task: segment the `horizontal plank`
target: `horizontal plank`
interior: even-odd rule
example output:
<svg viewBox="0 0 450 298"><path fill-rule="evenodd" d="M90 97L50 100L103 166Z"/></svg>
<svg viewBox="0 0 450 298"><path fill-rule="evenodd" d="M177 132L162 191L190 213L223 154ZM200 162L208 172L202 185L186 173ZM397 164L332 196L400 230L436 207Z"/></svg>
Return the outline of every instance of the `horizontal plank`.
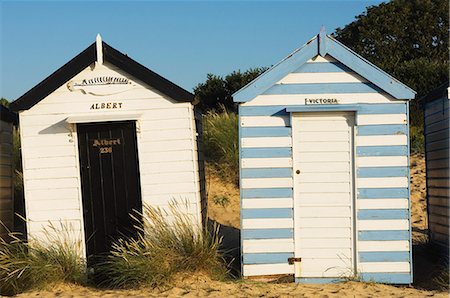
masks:
<svg viewBox="0 0 450 298"><path fill-rule="evenodd" d="M37 222L42 221L52 221L57 220L55 221L64 220L79 220L82 215L80 209L76 208L78 209L70 209L58 210L58 212L51 212L51 210L45 210L39 211L35 210L27 212L27 218L28 220Z"/></svg>
<svg viewBox="0 0 450 298"><path fill-rule="evenodd" d="M296 162L303 163L308 163L315 162L313 163L328 162L348 162L350 159L350 153L348 152L331 152L327 154L312 152L303 152L302 154L298 154L296 158Z"/></svg>
<svg viewBox="0 0 450 298"><path fill-rule="evenodd" d="M286 147L282 148L242 148L241 151L240 157L243 158L267 158L288 157L292 157L292 148Z"/></svg>
<svg viewBox="0 0 450 298"><path fill-rule="evenodd" d="M241 210L241 218L244 219L256 219L261 218L259 219L285 218L292 218L293 216L293 209L291 208L275 208L271 209L261 208L259 209L245 209Z"/></svg>
<svg viewBox="0 0 450 298"><path fill-rule="evenodd" d="M365 199L361 200L357 200L357 208L360 209L407 209L409 204L408 203L408 199Z"/></svg>
<svg viewBox="0 0 450 298"><path fill-rule="evenodd" d="M293 239L281 239L283 238L278 239L274 239L269 239L247 240L243 240L242 245L243 253L260 253L281 252L294 252L294 244Z"/></svg>
<svg viewBox="0 0 450 298"><path fill-rule="evenodd" d="M333 192L328 193L301 193L301 201L297 202L300 206L350 206L351 196L349 192L341 193Z"/></svg>
<svg viewBox="0 0 450 298"><path fill-rule="evenodd" d="M294 139L295 139L302 143L305 142L324 142L324 144L322 145L326 145L325 141L326 142L341 142L350 141L351 137L350 133L347 131L332 132L328 131L319 131L315 132L309 131L303 132L305 131L300 131L296 133L294 133Z"/></svg>
<svg viewBox="0 0 450 298"><path fill-rule="evenodd" d="M408 126L404 124L383 124L379 125L361 125L363 126L358 125L357 130L357 135L361 136L380 135L402 135L402 134L406 135L408 132Z"/></svg>
<svg viewBox="0 0 450 298"><path fill-rule="evenodd" d="M318 259L334 259L338 258L347 259L351 259L352 255L351 248L312 248L302 248L300 247L295 253L303 258Z"/></svg>
<svg viewBox="0 0 450 298"><path fill-rule="evenodd" d="M317 73L298 73L294 72L289 74L277 82L277 84L303 84L326 83L350 83L367 82L367 80L353 72L335 72L327 73L329 72Z"/></svg>
<svg viewBox="0 0 450 298"><path fill-rule="evenodd" d="M283 168L291 168L292 166L292 158L244 158L242 159L241 160L241 166L243 169L248 168L272 168L276 167Z"/></svg>
<svg viewBox="0 0 450 298"><path fill-rule="evenodd" d="M271 208L293 208L293 199L291 198L277 198L273 199L269 198L263 198L259 199L243 199L242 202L242 208L245 209L266 208L270 209Z"/></svg>
<svg viewBox="0 0 450 298"><path fill-rule="evenodd" d="M447 139L442 139L444 140L439 140L432 142L427 142L425 145L427 153L428 152L438 150L445 149L449 148L449 140Z"/></svg>
<svg viewBox="0 0 450 298"><path fill-rule="evenodd" d="M290 126L290 118L287 114L286 116L241 116L240 119L240 123L241 127L283 127Z"/></svg>
<svg viewBox="0 0 450 298"><path fill-rule="evenodd" d="M304 83L306 84L284 84L274 85L265 91L263 94L318 94L341 93L377 93L382 91L372 83L325 83L310 84Z"/></svg>
<svg viewBox="0 0 450 298"><path fill-rule="evenodd" d="M76 167L61 167L59 168L53 168L35 169L31 169L27 170L25 174L25 178L28 180L33 179L47 179L70 178L75 178L79 177L79 169Z"/></svg>
<svg viewBox="0 0 450 298"><path fill-rule="evenodd" d="M307 117L307 115L303 115L293 118L300 123L298 130L301 132L339 132L337 131L344 132L349 132L349 125L347 122L345 117L329 116L329 114L325 117Z"/></svg>
<svg viewBox="0 0 450 298"><path fill-rule="evenodd" d="M409 168L405 166L406 167L361 167L357 168L357 174L358 178L365 178L386 177L407 177L409 172Z"/></svg>
<svg viewBox="0 0 450 298"><path fill-rule="evenodd" d="M317 163L313 162L309 163L301 163L296 164L294 168L296 168L300 169L302 173L306 174L307 173L347 173L350 171L350 164L351 163L343 161L345 162L327 162Z"/></svg>
<svg viewBox="0 0 450 298"><path fill-rule="evenodd" d="M186 117L182 118L170 119L160 119L156 120L150 119L143 119L139 121L140 129L140 131L149 131L163 129L171 129L190 128L192 124L191 119L187 118L188 114L186 112Z"/></svg>
<svg viewBox="0 0 450 298"><path fill-rule="evenodd" d="M370 272L379 273L384 272L397 273L402 272L406 273L411 271L411 266L409 262L360 262L359 265L359 270L362 272Z"/></svg>
<svg viewBox="0 0 450 298"><path fill-rule="evenodd" d="M291 136L291 128L289 127L242 127L241 129L241 133L240 137L242 138L251 137L287 137Z"/></svg>
<svg viewBox="0 0 450 298"><path fill-rule="evenodd" d="M331 142L331 141L326 143L322 142L302 142L298 141L296 144L296 152L300 153L311 152L324 152L322 153L328 152L326 153L335 152L346 152L350 151L350 143L347 141L340 141L342 142L337 141Z"/></svg>
<svg viewBox="0 0 450 298"><path fill-rule="evenodd" d="M297 228L296 230L297 236L298 234L301 239L306 239L323 238L321 239L330 238L328 239L343 238L350 239L352 236L352 232L350 227L342 228L343 227L339 228Z"/></svg>
<svg viewBox="0 0 450 298"><path fill-rule="evenodd" d="M428 178L449 178L450 176L450 172L448 168L446 169L430 169L428 168L426 174Z"/></svg>
<svg viewBox="0 0 450 298"><path fill-rule="evenodd" d="M294 253L246 253L248 254L243 254L243 263L244 265L251 264L283 264L288 262L288 258L294 257Z"/></svg>
<svg viewBox="0 0 450 298"><path fill-rule="evenodd" d="M70 157L75 155L78 149L76 143L73 143L69 145L55 146L42 146L34 148L30 150L27 150L26 158L33 158L56 157Z"/></svg>
<svg viewBox="0 0 450 298"><path fill-rule="evenodd" d="M304 183L301 182L297 184L298 188L298 192L301 194L308 193L318 193L316 192L325 193L346 192L350 193L351 189L350 182L345 182L333 183L329 182L325 183L326 182L318 183L312 183L308 182Z"/></svg>
<svg viewBox="0 0 450 298"><path fill-rule="evenodd" d="M446 178L442 178L436 179L438 178L435 178L431 179L427 179L428 187L447 187L448 189L450 182L449 184L449 180Z"/></svg>
<svg viewBox="0 0 450 298"><path fill-rule="evenodd" d="M372 188L407 188L409 185L409 181L408 177L377 177L373 178L358 178L357 182L358 184L358 188L367 188L365 189Z"/></svg>
<svg viewBox="0 0 450 298"><path fill-rule="evenodd" d="M409 230L410 225L409 224L409 220L405 219L387 220L382 219L384 220L358 220L357 224L359 231L373 231L398 230Z"/></svg>
<svg viewBox="0 0 450 298"><path fill-rule="evenodd" d="M267 168L255 169L243 168L245 169L241 169L241 179L246 178L285 178L292 177L292 168Z"/></svg>
<svg viewBox="0 0 450 298"><path fill-rule="evenodd" d="M444 160L444 162L449 159L449 149L447 148L445 149L437 150L435 151L427 152L426 156L427 162L434 160L438 160L439 159ZM448 165L447 166L448 168Z"/></svg>
<svg viewBox="0 0 450 298"><path fill-rule="evenodd" d="M306 206L299 202L293 206L298 207L297 216L304 218L325 218L329 217L340 218L351 218L351 210L350 206L341 206L337 207L325 206L319 206L321 207L316 206L312 207ZM299 201L301 201L301 196Z"/></svg>
<svg viewBox="0 0 450 298"><path fill-rule="evenodd" d="M407 209L373 209L371 210L358 210L357 214L357 218L360 220L380 220L401 219L408 219L409 217L409 210Z"/></svg>
<svg viewBox="0 0 450 298"><path fill-rule="evenodd" d="M429 216L432 216L436 214L438 215L445 216L449 217L449 208L440 206L435 206L429 205L428 208Z"/></svg>
<svg viewBox="0 0 450 298"><path fill-rule="evenodd" d="M28 179L25 181L26 189L30 191L32 190L55 189L75 188L80 186L80 183L78 178L51 178L49 179L32 179L28 180Z"/></svg>
<svg viewBox="0 0 450 298"><path fill-rule="evenodd" d="M381 241L402 240L410 240L410 232L407 230L384 230L382 231L358 231L358 240L361 241Z"/></svg>
<svg viewBox="0 0 450 298"><path fill-rule="evenodd" d="M367 126L388 125L392 125L396 124L399 125L403 125L407 124L407 122L406 113L392 114L383 114L381 117L380 114L361 114L359 112L357 116L358 130L363 126Z"/></svg>
<svg viewBox="0 0 450 298"><path fill-rule="evenodd" d="M244 178L242 179L241 180L241 188L244 189L265 188L289 188L293 187L293 179L291 178Z"/></svg>
<svg viewBox="0 0 450 298"><path fill-rule="evenodd" d="M292 197L293 193L293 192L292 188L260 188L258 189L242 189L241 194L241 195L243 199L248 198L285 198Z"/></svg>
<svg viewBox="0 0 450 298"><path fill-rule="evenodd" d="M161 163L156 161L148 160L146 155L139 156L140 171L141 175L145 175L161 173L170 173L183 172L194 171L194 160L181 161L177 161L165 162Z"/></svg>
<svg viewBox="0 0 450 298"><path fill-rule="evenodd" d="M431 196L449 197L450 193L449 189L447 188L429 188L428 191L428 195Z"/></svg>
<svg viewBox="0 0 450 298"><path fill-rule="evenodd" d="M359 262L409 262L410 260L410 253L408 252L402 252L396 251L388 252L390 251L386 251L384 252L362 252L358 253L359 258Z"/></svg>
<svg viewBox="0 0 450 298"><path fill-rule="evenodd" d="M196 142L191 138L185 138L187 139L182 139L159 141L155 141L152 139L141 139L139 143L139 154L146 153L160 152L163 151L165 152L170 151L191 150L195 150L195 146L194 142Z"/></svg>
<svg viewBox="0 0 450 298"><path fill-rule="evenodd" d="M358 167L402 167L409 166L408 164L408 160L407 156L374 156L366 157L368 156L364 156L362 157L357 157L356 159L356 163Z"/></svg>
<svg viewBox="0 0 450 298"><path fill-rule="evenodd" d="M425 136L426 142L432 142L440 140L449 139L449 130L445 129L431 133L427 133L425 129Z"/></svg>
<svg viewBox="0 0 450 298"><path fill-rule="evenodd" d="M300 172L300 174L294 175L298 182L299 181L303 183L311 182L312 183L327 183L328 181L339 182L349 182L350 180L350 174L349 172L327 173L306 173Z"/></svg>
<svg viewBox="0 0 450 298"><path fill-rule="evenodd" d="M428 198L429 206L438 206L449 207L450 205L450 198L440 197L433 197L429 196Z"/></svg>
<svg viewBox="0 0 450 298"><path fill-rule="evenodd" d="M410 242L406 240L400 240L398 241L358 241L357 243L359 250L359 252L374 252L395 251L409 251L410 247Z"/></svg>
<svg viewBox="0 0 450 298"><path fill-rule="evenodd" d="M241 231L241 235L242 239L272 239L276 238L283 239L293 239L294 235L294 233L293 229L286 228L284 229L279 228L281 229L246 229Z"/></svg>
<svg viewBox="0 0 450 298"><path fill-rule="evenodd" d="M305 63L296 70L295 69L294 73L342 73L349 72L352 70L341 63L339 62L322 61L324 62L309 62Z"/></svg>
<svg viewBox="0 0 450 298"><path fill-rule="evenodd" d="M34 158L25 158L24 163L24 167L26 170L31 169L58 168L64 167L77 167L78 163L78 160L74 157L76 156L70 156L68 157L56 157Z"/></svg>
<svg viewBox="0 0 450 298"><path fill-rule="evenodd" d="M241 147L244 148L262 148L271 147L269 148L276 147L291 147L292 145L292 138L290 137L256 137L252 138L241 138Z"/></svg>
<svg viewBox="0 0 450 298"><path fill-rule="evenodd" d="M307 238L299 237L301 238L296 240L296 243L302 247L311 249L316 248L350 248L352 244L351 238L337 238L333 237L321 238Z"/></svg>
<svg viewBox="0 0 450 298"><path fill-rule="evenodd" d="M427 168L432 169L441 169L441 168L445 169L449 167L449 158L445 158L447 159L428 160L427 161Z"/></svg>
<svg viewBox="0 0 450 298"><path fill-rule="evenodd" d="M46 211L51 212L68 209L81 209L80 203L81 203L78 197L62 197L58 200L27 200L27 206L28 210L37 211Z"/></svg>
<svg viewBox="0 0 450 298"><path fill-rule="evenodd" d="M350 226L351 226L351 219L349 218L338 218L331 217L327 218L302 218L296 219L296 228L346 228Z"/></svg>
<svg viewBox="0 0 450 298"><path fill-rule="evenodd" d="M246 276L260 276L267 275L288 274L293 274L294 272L294 267L293 265L285 264L256 264L254 265L244 265L243 268L243 275Z"/></svg>
<svg viewBox="0 0 450 298"><path fill-rule="evenodd" d="M366 94L325 94L320 97L327 98L335 98L342 104L350 104L359 103L359 107L358 116L362 115L399 114L405 114L406 116L407 108L406 103L393 103L387 94L373 93L368 93ZM249 102L244 103L239 106L239 114L242 116L262 116L281 115L286 114L286 106L291 105L303 105L306 98L314 98L316 95L304 95L298 94L296 95L261 95Z"/></svg>
<svg viewBox="0 0 450 298"><path fill-rule="evenodd" d="M177 193L188 193L197 191L197 185L193 180L192 182L178 183L174 183L172 182L164 184L146 184L142 183L141 186L143 196L148 196L162 194L167 194L173 197L178 197Z"/></svg>
<svg viewBox="0 0 450 298"><path fill-rule="evenodd" d="M281 228L279 229L293 228L293 219L271 219L270 221L266 219L242 219L242 225L241 229L266 229Z"/></svg>
<svg viewBox="0 0 450 298"><path fill-rule="evenodd" d="M359 275L362 281L371 282L385 283L396 284L411 284L412 282L412 276L408 273L388 273L384 272L380 273L365 273L363 272Z"/></svg>
<svg viewBox="0 0 450 298"><path fill-rule="evenodd" d="M162 184L173 183L173 181L177 181L177 183L187 183L197 181L199 180L198 174L193 171L179 171L181 172L162 173L141 174L141 183L147 185Z"/></svg>
<svg viewBox="0 0 450 298"><path fill-rule="evenodd" d="M359 146L388 146L388 145L392 146L399 145L406 145L408 144L408 140L406 135L386 135L382 136L356 136L356 145Z"/></svg>
<svg viewBox="0 0 450 298"><path fill-rule="evenodd" d="M445 110L443 109L448 109L449 105L449 100L446 98L441 98L425 104L425 117L429 116L429 115Z"/></svg>
<svg viewBox="0 0 450 298"><path fill-rule="evenodd" d="M25 184L25 194L26 196L28 201L35 200L58 200L62 198L78 198L79 196L79 188L75 187L69 188L54 188L35 190L28 190Z"/></svg>

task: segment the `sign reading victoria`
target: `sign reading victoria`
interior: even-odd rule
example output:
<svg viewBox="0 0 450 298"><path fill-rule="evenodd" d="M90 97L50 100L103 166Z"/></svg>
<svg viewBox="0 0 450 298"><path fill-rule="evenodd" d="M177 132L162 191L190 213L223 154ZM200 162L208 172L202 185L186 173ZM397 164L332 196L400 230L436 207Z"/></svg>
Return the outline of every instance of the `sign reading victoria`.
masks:
<svg viewBox="0 0 450 298"><path fill-rule="evenodd" d="M323 104L338 104L338 100L335 98L316 98L312 99L310 98L306 98L305 101L305 105Z"/></svg>

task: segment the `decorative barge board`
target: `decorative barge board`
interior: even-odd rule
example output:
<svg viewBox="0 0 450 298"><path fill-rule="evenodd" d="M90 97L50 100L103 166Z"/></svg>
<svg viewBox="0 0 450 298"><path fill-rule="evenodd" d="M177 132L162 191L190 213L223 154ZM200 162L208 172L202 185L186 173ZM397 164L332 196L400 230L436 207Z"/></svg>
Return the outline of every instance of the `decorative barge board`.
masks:
<svg viewBox="0 0 450 298"><path fill-rule="evenodd" d="M0 237L5 239L8 234L8 230L13 232L14 224L14 202L13 197L14 193L13 188L13 175L14 171L13 166L13 125L18 123L17 115L4 106L0 104Z"/></svg>
<svg viewBox="0 0 450 298"><path fill-rule="evenodd" d="M81 240L86 248L85 255L89 256L110 250L111 239L116 239L120 233L133 236L136 232L129 214L134 210L141 211L144 204L167 209L172 200L179 203L191 217L194 224L200 225L206 210L203 161L201 149L201 136L197 132L201 120L195 112L193 95L138 63L105 43L98 36L97 41L10 105L19 113L20 118L28 237L40 238L50 222L57 225L61 222L73 230L73 240Z"/></svg>
<svg viewBox="0 0 450 298"><path fill-rule="evenodd" d="M449 238L449 178L450 180L449 170L449 83L447 82L423 98L421 100L424 110L425 145L426 149L427 189L427 200L428 220L430 240L444 249L448 256Z"/></svg>
<svg viewBox="0 0 450 298"><path fill-rule="evenodd" d="M410 284L412 280L409 179L408 100L414 98L415 92L323 32L233 95L235 102L239 103L241 214L242 273L246 277L262 275L295 274L295 281L303 283L317 283L338 281L344 277L357 276L367 281L401 284Z"/></svg>

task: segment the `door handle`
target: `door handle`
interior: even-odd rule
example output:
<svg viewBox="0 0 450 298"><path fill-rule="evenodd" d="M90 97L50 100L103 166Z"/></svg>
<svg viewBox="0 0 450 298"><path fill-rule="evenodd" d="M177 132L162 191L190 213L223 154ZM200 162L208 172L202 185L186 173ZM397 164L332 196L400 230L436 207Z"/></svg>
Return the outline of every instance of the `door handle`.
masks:
<svg viewBox="0 0 450 298"><path fill-rule="evenodd" d="M300 170L296 170L296 174L300 174Z"/></svg>

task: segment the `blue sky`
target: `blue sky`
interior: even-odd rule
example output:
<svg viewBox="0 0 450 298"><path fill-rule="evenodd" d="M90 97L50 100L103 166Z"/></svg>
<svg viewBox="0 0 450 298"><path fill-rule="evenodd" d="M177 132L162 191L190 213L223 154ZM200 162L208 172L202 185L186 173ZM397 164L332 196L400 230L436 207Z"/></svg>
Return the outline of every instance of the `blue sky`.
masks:
<svg viewBox="0 0 450 298"><path fill-rule="evenodd" d="M245 1L203 1L161 1L10 1L0 0L0 21L1 28L0 51L0 96L14 100L33 87L92 43L97 33L101 34L104 41L149 68L190 91L198 84L205 80L207 73L226 75L234 70L273 65L319 32L321 25L325 26L328 33L353 21L356 16L364 12L367 6L379 4L384 1Z"/></svg>

